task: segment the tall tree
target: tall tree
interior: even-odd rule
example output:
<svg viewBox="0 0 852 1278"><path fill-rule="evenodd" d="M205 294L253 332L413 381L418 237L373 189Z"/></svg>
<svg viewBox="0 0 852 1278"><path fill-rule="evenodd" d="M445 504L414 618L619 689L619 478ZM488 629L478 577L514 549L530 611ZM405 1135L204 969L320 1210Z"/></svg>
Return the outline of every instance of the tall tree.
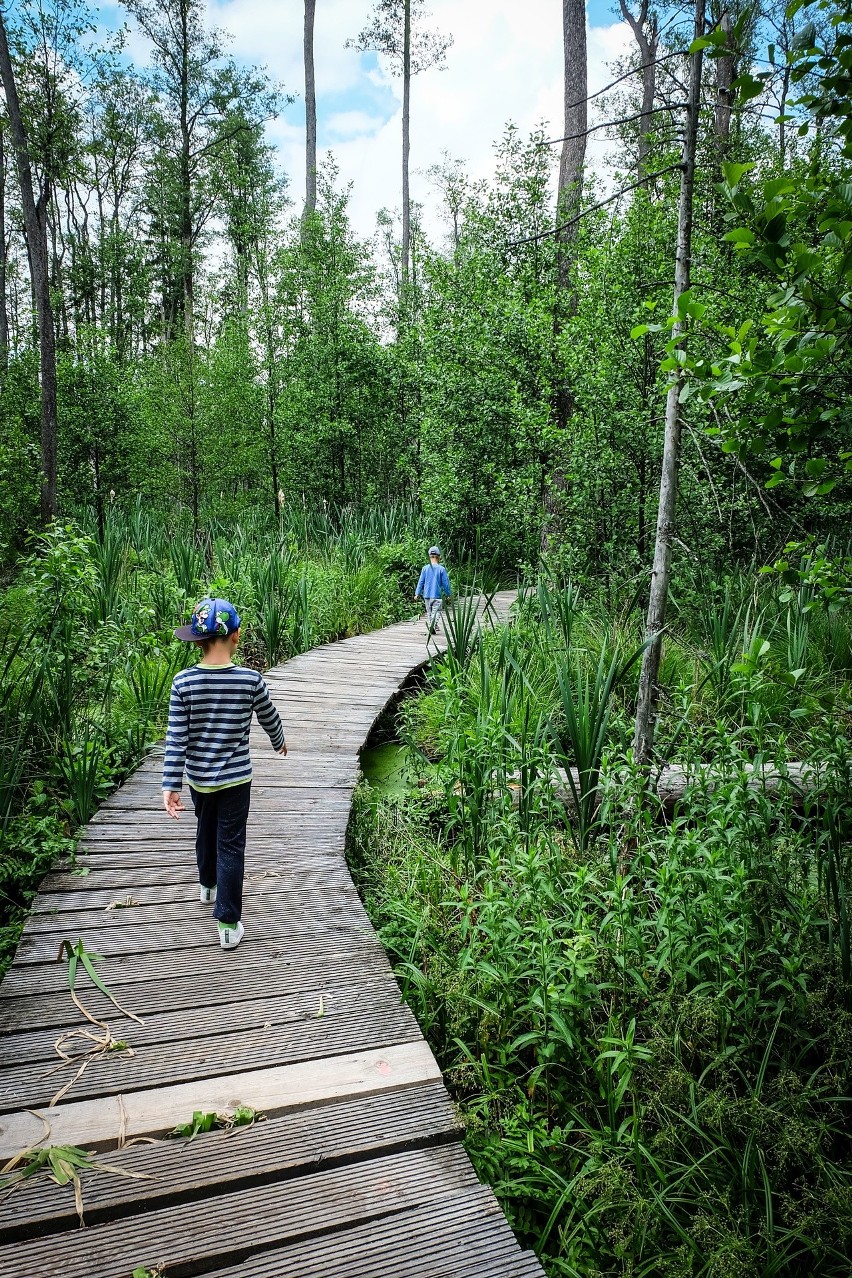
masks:
<svg viewBox="0 0 852 1278"><path fill-rule="evenodd" d="M0 7L0 79L3 87L21 194L25 233L37 319L39 346L41 419L41 517L44 524L48 523L56 514L56 461L57 415L56 352L53 309L51 299L45 210L45 200L35 197L30 150L22 116L16 77L9 46L3 11Z"/></svg>
<svg viewBox="0 0 852 1278"><path fill-rule="evenodd" d="M715 58L716 78L715 131L722 151L727 150L730 134L733 94L733 85L735 77L735 59L733 33L733 26L729 12L725 8L718 20L719 31L724 34L725 42Z"/></svg>
<svg viewBox="0 0 852 1278"><path fill-rule="evenodd" d="M578 204L581 193L586 150L588 115L588 86L585 0L563 0L562 8L563 24L563 70L564 132L558 182L558 219L564 224L557 233L558 244L565 245L574 237L574 225L569 214ZM570 289L570 272L568 254L560 255L560 287Z"/></svg>
<svg viewBox="0 0 852 1278"><path fill-rule="evenodd" d="M429 15L423 0L377 0L370 20L355 41L346 42L360 51L375 51L387 56L393 74L403 78L402 136L402 207L401 286L404 291L408 282L410 267L410 204L409 181L410 143L410 98L412 77L435 66L442 67L453 38L427 29L422 25Z"/></svg>
<svg viewBox="0 0 852 1278"><path fill-rule="evenodd" d="M619 0L620 9L623 17L630 27L637 45L639 56L639 68L642 79L642 94L639 133L637 175L640 182L647 171L647 162L650 150L650 135L652 131L654 105L656 90L656 63L659 39L657 15L650 10L650 0L640 0L638 11L635 15L626 0Z"/></svg>
<svg viewBox="0 0 852 1278"><path fill-rule="evenodd" d="M205 26L206 8L202 0L126 0L126 6L154 48L154 86L159 96L167 133L161 162L171 180L172 215L180 265L183 320L188 342L194 340L195 264L198 241L216 206L205 186L224 148L235 134L276 111L278 94L270 90L266 77L255 70L244 71L224 56L224 40L221 33ZM220 127L230 113L230 128Z"/></svg>
<svg viewBox="0 0 852 1278"><path fill-rule="evenodd" d="M316 207L317 183L317 128L314 50L314 35L316 0L304 0L304 60L306 127L306 188L305 211L306 215L314 212Z"/></svg>
<svg viewBox="0 0 852 1278"><path fill-rule="evenodd" d="M556 241L557 249L557 285L554 302L553 325L557 366L554 391L554 427L543 474L543 495L542 547L549 550L557 530L557 509L565 486L564 471L565 434L572 411L572 393L568 380L559 364L559 341L565 326L576 312L577 294L572 267L572 244L576 236L575 213L581 200L588 125L588 86L585 0L562 0L564 130L558 180Z"/></svg>
<svg viewBox="0 0 852 1278"><path fill-rule="evenodd" d="M694 40L690 57L689 81L682 151L674 285L668 385L665 414L664 444L653 564L646 624L646 643L640 676L633 746L635 759L642 767L649 764L653 750L656 708L658 700L658 679L667 609L678 483L681 425L680 395L683 384L682 348L686 338L690 304L691 252L693 225L693 203L700 104L706 0L694 0Z"/></svg>

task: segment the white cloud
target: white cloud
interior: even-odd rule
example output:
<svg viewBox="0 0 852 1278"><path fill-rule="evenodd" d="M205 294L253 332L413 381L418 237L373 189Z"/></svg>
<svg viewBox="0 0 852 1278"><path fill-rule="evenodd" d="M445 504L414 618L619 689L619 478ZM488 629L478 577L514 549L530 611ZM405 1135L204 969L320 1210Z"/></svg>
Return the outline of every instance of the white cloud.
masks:
<svg viewBox="0 0 852 1278"><path fill-rule="evenodd" d="M454 37L445 71L431 70L414 78L412 90L412 197L422 203L428 231L440 233L438 194L422 173L446 151L465 160L473 178L487 177L493 170L494 145L510 119L526 134L543 121L558 137L562 118L562 51L561 6L552 0L431 0L431 24ZM370 0L317 0L315 54L320 139L330 140L343 180L354 182L351 214L358 233L370 236L380 207L398 209L401 196L401 84L380 61L378 70L365 67L361 55L344 47L346 39L355 36L369 13ZM232 52L241 59L264 65L290 92L303 93L302 33L303 7L301 0L208 0L211 22L232 32ZM298 105L269 127L290 181L290 193L298 205L304 186L304 138ZM589 29L589 87L592 92L612 79L607 65L630 49L631 33L624 22ZM597 141L589 146L589 164L599 167L608 145Z"/></svg>
<svg viewBox="0 0 852 1278"><path fill-rule="evenodd" d="M373 135L383 126L383 118L371 115L364 111L354 110L332 113L325 121L325 131L339 138L351 138L366 134Z"/></svg>

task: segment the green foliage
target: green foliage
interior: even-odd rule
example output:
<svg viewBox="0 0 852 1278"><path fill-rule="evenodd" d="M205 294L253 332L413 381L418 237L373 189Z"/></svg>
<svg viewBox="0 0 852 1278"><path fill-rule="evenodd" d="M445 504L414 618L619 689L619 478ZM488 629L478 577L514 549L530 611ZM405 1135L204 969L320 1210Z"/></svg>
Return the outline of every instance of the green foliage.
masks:
<svg viewBox="0 0 852 1278"><path fill-rule="evenodd" d="M402 727L417 780L406 794L359 790L351 835L350 860L403 987L466 1116L467 1144L478 1170L495 1188L516 1228L554 1274L845 1274L852 1229L852 1097L848 894L852 884L848 674L824 667L817 635L838 617L809 607L811 596L781 599L761 577L705 585L678 614L659 732L688 779L684 797L664 820L640 800L640 783L628 758L630 695L613 686L605 700L591 697L632 652L631 627L603 626L575 591L545 584L522 592L514 627L486 635L469 665L435 664L426 694L405 708ZM556 762L583 767L586 736L541 734L539 724L570 722L579 689L604 714L592 820L563 807L553 788ZM818 782L799 809L792 789L763 787L754 768L769 765L783 775L790 761L804 761ZM843 707L836 730L826 719Z"/></svg>
<svg viewBox="0 0 852 1278"><path fill-rule="evenodd" d="M194 1111L190 1121L176 1126L170 1134L174 1137L183 1137L192 1140L198 1135L216 1130L230 1130L237 1127L252 1125L264 1118L263 1114L248 1106L238 1106L234 1111L223 1115L212 1112Z"/></svg>

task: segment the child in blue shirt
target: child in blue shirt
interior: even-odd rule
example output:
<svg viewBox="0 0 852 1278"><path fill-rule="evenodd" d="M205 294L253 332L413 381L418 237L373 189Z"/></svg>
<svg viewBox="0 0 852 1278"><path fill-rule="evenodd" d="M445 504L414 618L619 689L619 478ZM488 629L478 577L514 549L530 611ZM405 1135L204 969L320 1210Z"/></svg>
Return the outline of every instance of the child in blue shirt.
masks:
<svg viewBox="0 0 852 1278"><path fill-rule="evenodd" d="M415 600L422 596L425 605L428 637L433 635L445 600L451 597L451 585L446 569L441 563L441 552L439 547L433 545L429 550L429 563L422 568L415 594Z"/></svg>

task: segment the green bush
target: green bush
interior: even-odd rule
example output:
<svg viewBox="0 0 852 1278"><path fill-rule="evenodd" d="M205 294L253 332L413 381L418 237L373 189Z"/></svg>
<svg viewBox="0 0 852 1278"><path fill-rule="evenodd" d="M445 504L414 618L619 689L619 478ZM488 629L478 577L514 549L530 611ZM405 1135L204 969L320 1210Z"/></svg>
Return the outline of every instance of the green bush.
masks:
<svg viewBox="0 0 852 1278"><path fill-rule="evenodd" d="M548 600L527 591L515 628L487 635L469 665L438 660L422 696L402 709L402 733L420 782L402 797L359 791L351 834L351 863L403 989L448 1077L465 1119L467 1146L480 1174L493 1185L517 1231L538 1251L550 1275L820 1276L846 1278L852 1238L852 970L852 744L849 739L850 689L843 670L827 668L812 640L826 621L817 614L798 632L786 625L787 604L765 589L747 621L744 611L716 647L707 642L700 607L680 612L678 640L670 646L658 739L693 780L673 815L646 801L629 757L631 691L613 692L594 820L575 842L570 817L552 794L556 745L574 763L559 679L593 676L612 632L584 608L557 629ZM755 783L754 766L783 771L790 761L807 762L821 781L805 804Z"/></svg>

